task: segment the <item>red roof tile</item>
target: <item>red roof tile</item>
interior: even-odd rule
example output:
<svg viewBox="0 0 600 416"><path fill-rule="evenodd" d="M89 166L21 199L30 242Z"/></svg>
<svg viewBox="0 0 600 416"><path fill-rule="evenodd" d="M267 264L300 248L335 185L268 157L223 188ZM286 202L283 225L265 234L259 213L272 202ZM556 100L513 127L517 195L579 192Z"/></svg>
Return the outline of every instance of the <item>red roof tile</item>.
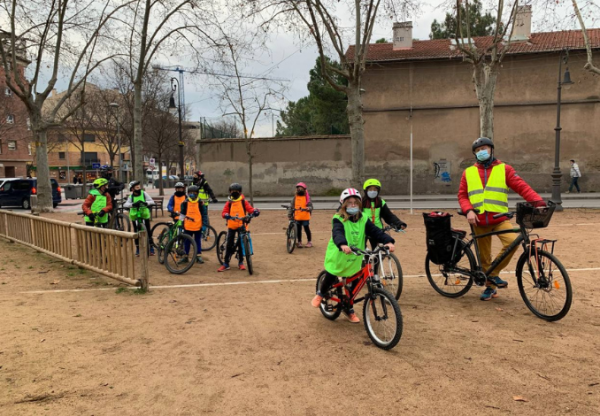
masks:
<svg viewBox="0 0 600 416"><path fill-rule="evenodd" d="M393 61L416 61L434 59L446 59L459 58L462 54L457 49L451 50L451 40L447 39L436 40L414 41L412 49L393 50L393 43L370 44L367 56L368 62ZM530 40L511 43L507 54L524 54L550 52L560 50L564 48L575 49L585 49L582 33L578 30L568 31L532 33ZM588 36L593 49L600 48L600 29L588 29ZM492 43L493 36L474 37L475 44L479 48L484 48ZM353 44L347 51L347 56L352 57L354 52Z"/></svg>

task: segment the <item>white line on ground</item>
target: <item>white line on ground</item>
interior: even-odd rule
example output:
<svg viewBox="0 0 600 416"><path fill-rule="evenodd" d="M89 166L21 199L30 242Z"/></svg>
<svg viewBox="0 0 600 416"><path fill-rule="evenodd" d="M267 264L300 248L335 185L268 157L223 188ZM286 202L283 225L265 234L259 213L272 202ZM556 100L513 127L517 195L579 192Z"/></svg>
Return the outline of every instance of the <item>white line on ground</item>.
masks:
<svg viewBox="0 0 600 416"><path fill-rule="evenodd" d="M182 288L205 287L239 285L262 284L287 283L304 282L314 282L316 278L310 278L308 279L295 279L273 280L251 281L225 282L206 283L190 284L172 285L150 286L150 289L171 289ZM102 291L115 290L114 286L113 288L102 288L80 289L48 290L18 292L21 294L36 294L59 293L84 292L93 291ZM592 271L598 271L600 268L580 268L576 269L567 269L567 272ZM413 278L426 277L425 273L415 275L405 275L404 278ZM503 271L502 274L514 274L516 271ZM130 287L126 289L134 290L137 288ZM434 277L441 276L441 274L435 274Z"/></svg>

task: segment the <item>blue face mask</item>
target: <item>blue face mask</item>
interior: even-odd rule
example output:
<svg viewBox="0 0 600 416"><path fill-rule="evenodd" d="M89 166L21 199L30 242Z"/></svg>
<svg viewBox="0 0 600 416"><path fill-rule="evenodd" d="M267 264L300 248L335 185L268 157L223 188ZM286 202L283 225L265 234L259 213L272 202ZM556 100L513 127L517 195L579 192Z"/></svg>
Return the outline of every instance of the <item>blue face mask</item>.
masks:
<svg viewBox="0 0 600 416"><path fill-rule="evenodd" d="M367 194L370 199L375 199L377 197L378 193L377 191L368 191Z"/></svg>
<svg viewBox="0 0 600 416"><path fill-rule="evenodd" d="M483 162L488 160L490 158L490 154L488 150L481 150L476 153L476 157L479 161Z"/></svg>
<svg viewBox="0 0 600 416"><path fill-rule="evenodd" d="M347 209L346 207L346 212L350 215L352 216L358 214L360 210L358 207L348 207Z"/></svg>
<svg viewBox="0 0 600 416"><path fill-rule="evenodd" d="M197 195L197 194L190 193L189 195L188 193L189 198L193 200L196 199Z"/></svg>

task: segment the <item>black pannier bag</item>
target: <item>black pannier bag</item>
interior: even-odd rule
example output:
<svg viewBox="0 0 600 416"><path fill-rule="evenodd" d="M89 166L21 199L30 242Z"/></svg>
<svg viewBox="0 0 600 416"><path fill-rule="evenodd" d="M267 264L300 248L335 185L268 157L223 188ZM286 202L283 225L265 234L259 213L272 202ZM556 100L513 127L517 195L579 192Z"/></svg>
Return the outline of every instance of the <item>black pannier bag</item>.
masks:
<svg viewBox="0 0 600 416"><path fill-rule="evenodd" d="M423 213L424 221L426 229L426 243L430 261L439 265L447 263L451 260L456 240L453 238L451 224L451 214L442 212L433 212L431 213Z"/></svg>

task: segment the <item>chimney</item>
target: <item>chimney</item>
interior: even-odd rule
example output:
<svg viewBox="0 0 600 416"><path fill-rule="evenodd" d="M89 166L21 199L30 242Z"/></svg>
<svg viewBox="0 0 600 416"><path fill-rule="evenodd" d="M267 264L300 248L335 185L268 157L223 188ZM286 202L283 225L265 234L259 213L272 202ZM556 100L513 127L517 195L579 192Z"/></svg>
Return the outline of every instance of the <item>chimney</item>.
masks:
<svg viewBox="0 0 600 416"><path fill-rule="evenodd" d="M526 5L524 6L518 6L514 26L513 32L511 40L514 41L528 41L531 36L531 29L532 9L532 5Z"/></svg>
<svg viewBox="0 0 600 416"><path fill-rule="evenodd" d="M412 42L412 21L394 23L393 28L393 50L411 49L413 47Z"/></svg>

